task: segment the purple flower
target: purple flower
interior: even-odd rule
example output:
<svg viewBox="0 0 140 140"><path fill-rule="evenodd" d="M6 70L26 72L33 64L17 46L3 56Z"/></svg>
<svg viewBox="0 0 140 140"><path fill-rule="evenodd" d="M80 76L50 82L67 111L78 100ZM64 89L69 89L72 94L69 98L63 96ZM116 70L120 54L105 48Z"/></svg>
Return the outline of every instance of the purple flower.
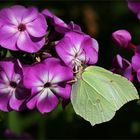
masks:
<svg viewBox="0 0 140 140"><path fill-rule="evenodd" d="M46 9L42 11L42 15L43 13L47 19L51 21L52 25L54 26L56 31L60 33L64 33L69 31L73 31L82 32L80 26L76 24L75 24L72 22L71 22L67 25L64 21L59 18L54 14L47 9Z"/></svg>
<svg viewBox="0 0 140 140"><path fill-rule="evenodd" d="M133 69L137 72L137 76L139 83L140 81L140 45L136 47L134 56L132 58L132 65Z"/></svg>
<svg viewBox="0 0 140 140"><path fill-rule="evenodd" d="M65 63L67 65L72 68L76 68L76 69L82 65L87 64L87 65L94 64L97 62L98 58L98 45L97 41L89 36L82 33L71 32L67 32L69 33L66 33L63 39L59 41L57 45L56 46L56 50L59 56Z"/></svg>
<svg viewBox="0 0 140 140"><path fill-rule="evenodd" d="M13 132L13 131L8 128L7 128L4 133L6 138L10 140L33 140L32 136L28 133L24 132L20 134L17 134Z"/></svg>
<svg viewBox="0 0 140 140"><path fill-rule="evenodd" d="M23 74L22 73L22 69L20 64L18 60L12 58L8 58L0 62L0 110L8 112L9 111L12 109L17 110L17 111L21 110L21 108L23 104L25 99L28 95L28 90L26 89L25 88L22 83Z"/></svg>
<svg viewBox="0 0 140 140"><path fill-rule="evenodd" d="M115 73L119 74L125 77L129 80L132 81L133 80L132 69L131 63L127 60L123 58L119 55L116 55L113 60L113 69L111 71Z"/></svg>
<svg viewBox="0 0 140 140"><path fill-rule="evenodd" d="M133 13L137 14L137 18L140 19L140 1L138 0L128 0L128 7Z"/></svg>
<svg viewBox="0 0 140 140"><path fill-rule="evenodd" d="M12 50L20 50L31 53L39 51L43 46L45 43L45 39L44 35L46 34L47 26L46 20L45 20L44 16L40 13L39 13L35 7L32 7L26 8L22 6L17 5L9 8L5 8L0 11L0 23L1 21L0 28L1 26L0 33L0 45L5 48Z"/></svg>
<svg viewBox="0 0 140 140"><path fill-rule="evenodd" d="M63 65L59 59L53 58L49 58L39 63L34 64L30 66L26 66L24 69L24 85L29 89L31 89L32 95L31 99L27 102L27 107L30 109L37 107L38 110L42 113L44 113L52 111L57 105L59 101L59 97L61 97L65 99L68 99L70 96L71 89L71 85L66 82L73 79L73 73L71 69Z"/></svg>
<svg viewBox="0 0 140 140"><path fill-rule="evenodd" d="M131 35L127 30L121 29L122 30L118 30L112 33L112 38L115 44L120 47L124 48L128 48L131 41Z"/></svg>

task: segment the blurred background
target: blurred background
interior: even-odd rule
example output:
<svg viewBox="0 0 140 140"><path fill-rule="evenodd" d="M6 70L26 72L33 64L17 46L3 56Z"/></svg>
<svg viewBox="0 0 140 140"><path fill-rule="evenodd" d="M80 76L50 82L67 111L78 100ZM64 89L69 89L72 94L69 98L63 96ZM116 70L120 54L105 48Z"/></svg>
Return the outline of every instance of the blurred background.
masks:
<svg viewBox="0 0 140 140"><path fill-rule="evenodd" d="M93 126L93 127L87 122L75 114L70 104L63 110L60 104L55 111L48 114L42 115L35 111L25 111L18 113L15 112L7 113L0 112L0 140L7 139L24 139L22 140L31 139L35 140L38 139L42 140L45 139L109 139L140 139L140 101L132 101L124 106L117 112L115 116L111 121L97 125ZM47 8L55 13L59 17L67 23L73 21L77 24L81 26L82 30L86 33L97 39L99 43L99 60L97 64L102 67L109 69L111 69L113 57L119 53L130 61L133 54L130 50L121 49L114 45L111 39L111 35L113 31L120 29L127 29L132 35L133 43L137 45L140 43L140 22L132 12L128 9L126 0L28 0L24 1L20 0L19 1L9 0L11 1L4 0L0 2L0 8L17 4L27 6L34 6L38 7L40 11ZM140 93L140 87L138 83L134 83L139 91Z"/></svg>

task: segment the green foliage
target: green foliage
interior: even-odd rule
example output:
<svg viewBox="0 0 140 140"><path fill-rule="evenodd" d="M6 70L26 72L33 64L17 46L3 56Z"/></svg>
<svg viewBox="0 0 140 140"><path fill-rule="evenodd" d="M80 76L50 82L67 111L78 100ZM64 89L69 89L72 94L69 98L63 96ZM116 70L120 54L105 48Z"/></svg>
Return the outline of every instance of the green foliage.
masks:
<svg viewBox="0 0 140 140"><path fill-rule="evenodd" d="M130 101L135 99L139 99L139 97L136 89L130 81L129 81L125 78L119 75L115 74L100 67L96 66L89 66L91 67L87 67L78 79L76 83L73 86L71 97L71 101L75 112L93 125L105 122L111 120L115 114L115 112L121 108L124 104Z"/></svg>

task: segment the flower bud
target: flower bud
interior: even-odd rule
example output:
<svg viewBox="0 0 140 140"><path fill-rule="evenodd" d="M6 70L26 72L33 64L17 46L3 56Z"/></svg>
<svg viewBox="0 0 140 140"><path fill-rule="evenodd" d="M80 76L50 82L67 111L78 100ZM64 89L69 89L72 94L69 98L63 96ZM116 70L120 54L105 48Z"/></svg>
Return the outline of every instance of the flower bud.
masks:
<svg viewBox="0 0 140 140"><path fill-rule="evenodd" d="M131 42L131 35L127 30L121 29L123 30L118 30L112 33L112 38L115 44L120 47L127 48L129 47L129 43Z"/></svg>

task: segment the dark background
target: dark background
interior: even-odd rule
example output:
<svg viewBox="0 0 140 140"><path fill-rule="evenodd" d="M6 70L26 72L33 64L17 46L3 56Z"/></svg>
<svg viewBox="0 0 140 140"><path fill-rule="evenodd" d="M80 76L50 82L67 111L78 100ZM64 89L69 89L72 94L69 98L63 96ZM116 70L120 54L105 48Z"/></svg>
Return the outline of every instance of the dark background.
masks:
<svg viewBox="0 0 140 140"><path fill-rule="evenodd" d="M105 68L110 69L112 65L112 60L115 55L119 53L124 57L131 61L131 58L133 54L131 51L119 48L114 45L111 39L111 35L113 31L120 29L127 29L132 35L133 39L133 43L137 45L140 43L140 22L132 12L128 9L127 5L127 1L123 0L81 0L77 1L73 0L37 0L32 1L30 0L8 1L0 1L0 7L3 8L3 7L18 4L26 6L34 6L38 7L40 11L47 8L53 11L53 12L67 23L73 21L77 24L79 24L84 32L90 35L98 40L100 48L99 53L99 60L97 64L98 65ZM35 111L24 111L18 114L23 119L28 119L25 121L26 127L22 131L21 135L25 133L28 133L32 139L136 139L134 138L140 139L140 103L137 101L132 101L124 106L117 112L115 116L111 121L97 125L93 126L93 127L87 122L75 114L70 104L64 111L60 105L57 110L43 116ZM8 139L9 136L5 135L5 130L9 127L8 120L8 113L1 113L0 132L0 139ZM17 120L12 120L15 121L15 125L21 125L21 122ZM134 83L138 89L139 91L139 83Z"/></svg>

